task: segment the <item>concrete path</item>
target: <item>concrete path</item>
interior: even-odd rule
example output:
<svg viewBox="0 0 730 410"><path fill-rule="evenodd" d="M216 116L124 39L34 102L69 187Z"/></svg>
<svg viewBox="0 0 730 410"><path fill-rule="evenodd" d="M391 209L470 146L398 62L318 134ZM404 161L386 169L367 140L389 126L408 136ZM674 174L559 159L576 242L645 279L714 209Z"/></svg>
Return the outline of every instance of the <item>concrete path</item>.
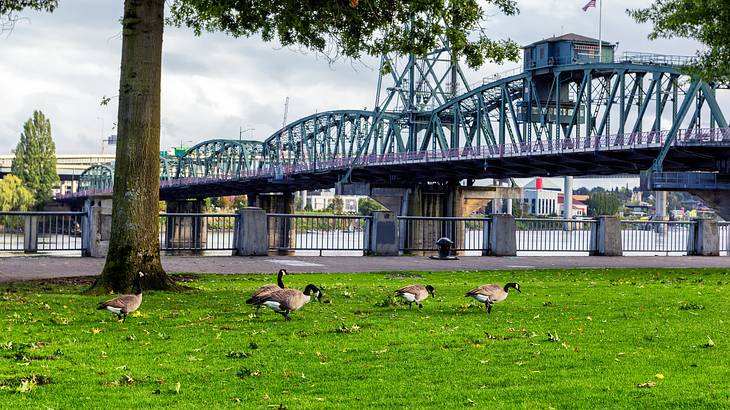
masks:
<svg viewBox="0 0 730 410"><path fill-rule="evenodd" d="M163 257L163 265L168 272L213 273L229 274L236 273L272 273L283 267L291 272L369 272L394 271L502 270L549 268L702 268L730 268L730 257L693 257L689 256L673 257L662 256L628 257L565 257L463 257L457 261L444 261L432 260L424 257L276 257ZM92 258L35 256L31 257L0 257L0 282L98 275L105 260Z"/></svg>

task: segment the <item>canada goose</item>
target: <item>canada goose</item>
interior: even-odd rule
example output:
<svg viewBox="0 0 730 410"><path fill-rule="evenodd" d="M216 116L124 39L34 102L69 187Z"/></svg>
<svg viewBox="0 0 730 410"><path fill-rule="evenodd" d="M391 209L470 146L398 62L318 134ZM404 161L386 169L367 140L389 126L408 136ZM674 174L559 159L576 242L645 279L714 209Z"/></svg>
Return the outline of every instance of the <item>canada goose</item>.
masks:
<svg viewBox="0 0 730 410"><path fill-rule="evenodd" d="M395 291L396 294L404 299L409 305L409 309L412 308L412 304L415 302L421 309L423 306L421 302L427 298L429 294L433 297L435 297L435 289L430 285L410 285L401 288Z"/></svg>
<svg viewBox="0 0 730 410"><path fill-rule="evenodd" d="M121 295L113 299L102 302L97 306L97 310L103 310L105 309L117 315L118 319L122 319L123 324L124 323L128 314L134 312L140 307L142 300L142 295L141 278L145 276L143 272L138 272L138 275L136 275L134 283L135 287L135 294L131 294Z"/></svg>
<svg viewBox="0 0 730 410"><path fill-rule="evenodd" d="M251 296L246 302L248 305L255 298L259 298L267 295L275 291L280 290L285 288L282 277L287 274L286 269L280 269L277 276L277 285L270 284L262 286L255 290ZM256 306L257 310L262 306L258 303Z"/></svg>
<svg viewBox="0 0 730 410"><path fill-rule="evenodd" d="M277 290L267 295L249 299L246 303L257 305L263 305L276 312L283 315L285 320L291 320L289 313L299 309L309 302L312 294L316 300L321 301L322 294L319 288L312 284L308 284L303 292L290 288Z"/></svg>
<svg viewBox="0 0 730 410"><path fill-rule="evenodd" d="M506 284L503 288L498 285L493 284L483 285L473 289L465 294L466 297L471 297L480 302L485 303L487 314L491 313L492 304L503 301L508 297L508 292L511 287L521 293L520 286L518 283L511 282Z"/></svg>

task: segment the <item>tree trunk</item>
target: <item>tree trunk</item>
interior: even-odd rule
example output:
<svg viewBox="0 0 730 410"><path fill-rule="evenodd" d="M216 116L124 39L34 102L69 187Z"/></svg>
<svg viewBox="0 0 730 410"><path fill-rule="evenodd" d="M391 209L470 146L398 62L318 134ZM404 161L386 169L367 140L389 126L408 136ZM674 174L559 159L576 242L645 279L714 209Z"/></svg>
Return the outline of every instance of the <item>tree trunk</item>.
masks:
<svg viewBox="0 0 730 410"><path fill-rule="evenodd" d="M158 227L160 122L161 78L161 66L164 14L164 0L125 0L123 22L123 37L118 111L118 128L113 197L112 227L108 253L103 271L90 290L93 294L111 291L128 293L133 287L135 274L140 271L144 272L143 289L176 289L177 287L163 269L160 260Z"/></svg>

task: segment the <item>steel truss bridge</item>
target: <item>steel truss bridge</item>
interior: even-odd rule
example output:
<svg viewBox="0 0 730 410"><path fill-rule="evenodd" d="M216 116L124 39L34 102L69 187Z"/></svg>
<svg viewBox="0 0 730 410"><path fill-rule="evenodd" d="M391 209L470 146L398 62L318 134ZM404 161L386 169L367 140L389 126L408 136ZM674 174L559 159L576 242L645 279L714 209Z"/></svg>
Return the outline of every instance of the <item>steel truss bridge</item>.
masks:
<svg viewBox="0 0 730 410"><path fill-rule="evenodd" d="M449 60L447 46L420 60L411 55L400 68L389 55L382 59L395 69L381 76L375 110L338 110L317 113L292 122L262 141L212 140L199 143L176 160L161 159L161 199L198 198L248 193L281 192L332 187L339 182L360 182L388 186L408 186L416 183L535 176L638 174L648 169L656 171L704 171L729 173L730 130L717 98L718 86L692 78L665 56L643 57L640 61L619 58L611 63L551 65L501 77L496 76L475 87L468 85L457 63ZM81 191L59 199L75 199L112 188L113 168L97 165L82 175Z"/></svg>

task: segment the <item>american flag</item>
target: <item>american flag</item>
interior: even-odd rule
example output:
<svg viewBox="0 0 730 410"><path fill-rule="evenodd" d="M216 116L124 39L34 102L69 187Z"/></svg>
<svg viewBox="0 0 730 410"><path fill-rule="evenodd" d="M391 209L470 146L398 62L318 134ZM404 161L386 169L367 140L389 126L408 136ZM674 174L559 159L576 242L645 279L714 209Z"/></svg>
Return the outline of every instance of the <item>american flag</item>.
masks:
<svg viewBox="0 0 730 410"><path fill-rule="evenodd" d="M587 12L588 9L592 7L596 8L596 0L590 0L586 5L582 7L582 10L585 12Z"/></svg>

